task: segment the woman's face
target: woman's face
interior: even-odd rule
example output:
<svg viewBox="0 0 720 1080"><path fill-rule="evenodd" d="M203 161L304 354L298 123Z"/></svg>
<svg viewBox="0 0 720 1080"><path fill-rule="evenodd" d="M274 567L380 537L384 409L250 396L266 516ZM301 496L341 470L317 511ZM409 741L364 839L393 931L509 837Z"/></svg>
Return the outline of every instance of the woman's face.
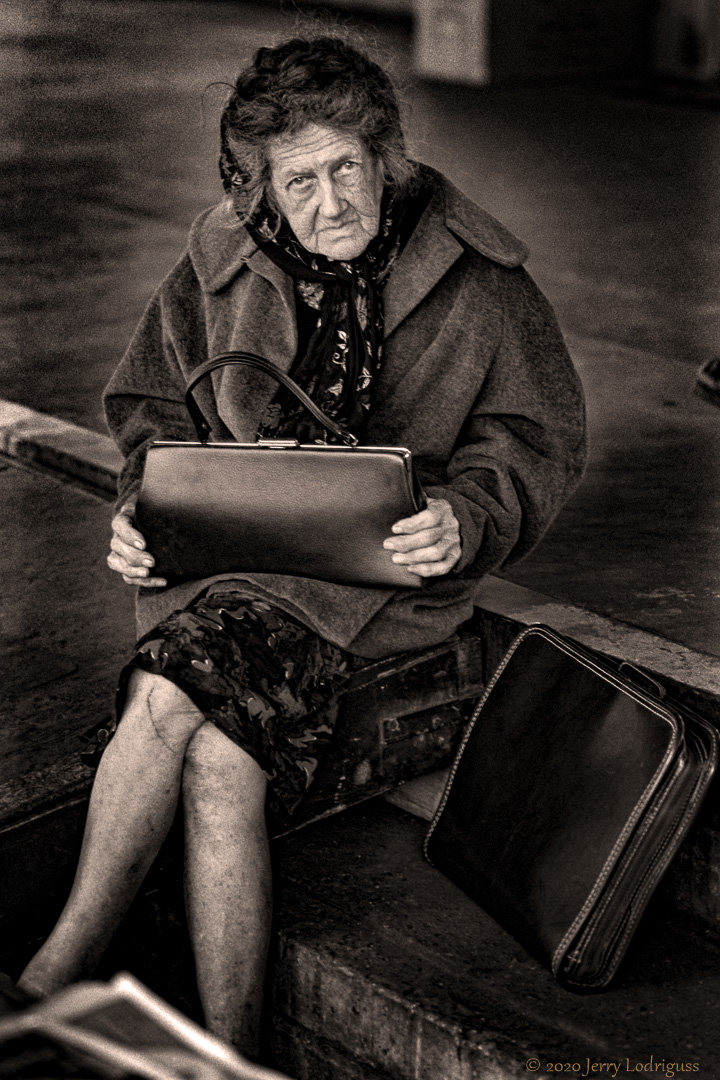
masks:
<svg viewBox="0 0 720 1080"><path fill-rule="evenodd" d="M293 136L272 138L268 150L272 194L278 208L301 244L310 252L319 253L333 260L350 260L360 255L378 232L383 185L381 164L355 136L314 124L310 124Z"/></svg>

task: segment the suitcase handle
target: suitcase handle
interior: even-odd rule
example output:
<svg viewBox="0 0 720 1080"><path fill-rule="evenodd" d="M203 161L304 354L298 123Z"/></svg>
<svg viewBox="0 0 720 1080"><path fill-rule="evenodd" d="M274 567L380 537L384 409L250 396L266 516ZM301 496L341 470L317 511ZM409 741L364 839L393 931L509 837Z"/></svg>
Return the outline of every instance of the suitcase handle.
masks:
<svg viewBox="0 0 720 1080"><path fill-rule="evenodd" d="M619 665L618 672L625 675L630 680L640 684L639 689L646 689L645 684L649 684L659 700L664 700L666 696L666 689L656 680L629 662L624 661ZM634 679L633 676L640 677Z"/></svg>

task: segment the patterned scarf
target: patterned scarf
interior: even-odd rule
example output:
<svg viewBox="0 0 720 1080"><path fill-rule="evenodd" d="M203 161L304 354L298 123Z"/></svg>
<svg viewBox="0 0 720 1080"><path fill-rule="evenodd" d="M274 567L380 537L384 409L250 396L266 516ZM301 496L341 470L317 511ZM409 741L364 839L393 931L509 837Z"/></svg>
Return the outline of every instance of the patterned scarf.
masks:
<svg viewBox="0 0 720 1080"><path fill-rule="evenodd" d="M428 203L432 189L427 185L403 201L383 195L378 233L361 256L346 262L330 260L303 248L284 219L274 236L272 224L278 216L263 202L247 229L263 252L294 281L298 308L299 347L290 374L306 393L345 430L360 436L372 405L372 391L382 362L384 328L382 292L392 269ZM334 440L287 389L280 387L262 417L257 437L274 438L291 437L303 442L325 442ZM225 190L232 196L244 183L225 146L219 162Z"/></svg>

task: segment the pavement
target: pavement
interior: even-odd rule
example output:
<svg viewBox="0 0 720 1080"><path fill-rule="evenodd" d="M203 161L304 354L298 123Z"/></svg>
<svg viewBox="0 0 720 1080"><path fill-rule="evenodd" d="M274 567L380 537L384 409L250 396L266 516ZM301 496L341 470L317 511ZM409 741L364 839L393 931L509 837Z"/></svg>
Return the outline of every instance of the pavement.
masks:
<svg viewBox="0 0 720 1080"><path fill-rule="evenodd" d="M3 461L0 472L0 567L3 583L3 600L0 618L0 649L3 671L0 699L3 722L0 728L0 821L4 826L85 788L91 776L78 759L80 735L112 711L114 686L121 666L134 641L133 594L111 575L105 562L111 505L104 498L50 475Z"/></svg>

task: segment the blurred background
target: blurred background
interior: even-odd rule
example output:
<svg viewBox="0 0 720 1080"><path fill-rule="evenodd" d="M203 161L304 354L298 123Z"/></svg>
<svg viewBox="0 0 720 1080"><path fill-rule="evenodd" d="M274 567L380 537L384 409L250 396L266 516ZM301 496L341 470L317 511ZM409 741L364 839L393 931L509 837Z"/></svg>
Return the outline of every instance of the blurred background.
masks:
<svg viewBox="0 0 720 1080"><path fill-rule="evenodd" d="M229 82L256 48L304 28L349 29L394 73L403 93L411 154L438 168L531 246L530 270L555 307L589 395L591 462L583 485L536 552L509 574L519 584L634 623L716 655L720 654L720 572L716 555L720 533L719 409L695 392L697 370L720 352L720 5L714 0L337 0L320 9L301 3L188 0L0 0L0 79L2 106L3 292L0 314L0 396L101 432L100 395L152 291L182 252L189 225L198 212L222 196L217 170L218 120Z"/></svg>

